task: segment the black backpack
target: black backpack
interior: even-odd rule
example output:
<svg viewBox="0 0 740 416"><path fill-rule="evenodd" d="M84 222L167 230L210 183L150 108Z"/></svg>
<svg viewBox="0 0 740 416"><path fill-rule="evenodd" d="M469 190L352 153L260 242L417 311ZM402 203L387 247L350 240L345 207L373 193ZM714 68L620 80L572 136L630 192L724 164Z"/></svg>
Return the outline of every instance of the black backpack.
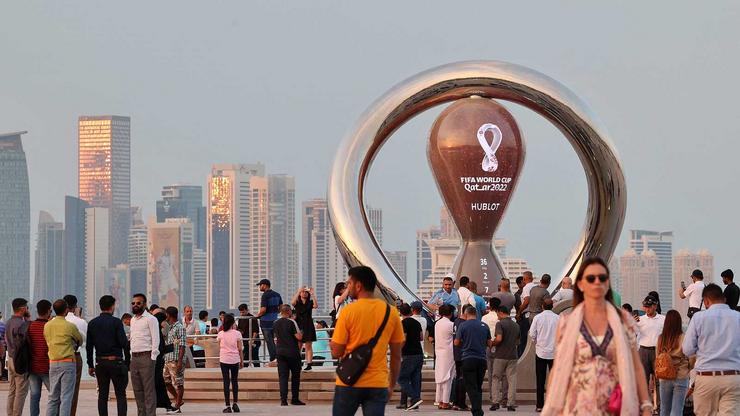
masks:
<svg viewBox="0 0 740 416"><path fill-rule="evenodd" d="M31 360L31 347L28 333L29 323L25 322L24 324L11 334L14 346L15 346L15 354L13 357L14 371L18 374L25 374L29 372Z"/></svg>

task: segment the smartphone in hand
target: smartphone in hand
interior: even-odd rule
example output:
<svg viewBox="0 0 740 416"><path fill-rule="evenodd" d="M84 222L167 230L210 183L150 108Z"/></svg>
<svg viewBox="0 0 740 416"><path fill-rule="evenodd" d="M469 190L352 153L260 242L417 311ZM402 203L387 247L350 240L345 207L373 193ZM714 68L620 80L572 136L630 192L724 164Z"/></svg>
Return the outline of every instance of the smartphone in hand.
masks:
<svg viewBox="0 0 740 416"><path fill-rule="evenodd" d="M681 281L680 284L682 289L685 290L686 290L686 285L684 281Z"/></svg>

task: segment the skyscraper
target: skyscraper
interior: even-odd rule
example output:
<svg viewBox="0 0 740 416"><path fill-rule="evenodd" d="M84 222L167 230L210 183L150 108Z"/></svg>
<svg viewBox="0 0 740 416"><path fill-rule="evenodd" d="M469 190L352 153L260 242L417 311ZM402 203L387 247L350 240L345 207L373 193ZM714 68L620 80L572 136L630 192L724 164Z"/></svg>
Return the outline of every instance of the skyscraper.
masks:
<svg viewBox="0 0 740 416"><path fill-rule="evenodd" d="M84 305L86 316L96 316L99 298L104 294L104 273L111 266L110 249L111 241L110 212L109 208L95 207L85 208L85 300Z"/></svg>
<svg viewBox="0 0 740 416"><path fill-rule="evenodd" d="M256 284L261 280L270 277L270 225L269 202L269 187L268 178L264 176L252 176L250 180L250 205L244 214L248 224L249 254L247 262L249 265L247 278L239 281L241 299L247 299L247 304L258 306L261 296ZM271 279L272 288L281 292L280 282ZM234 305L237 302L235 298ZM282 295L286 295L283 291Z"/></svg>
<svg viewBox="0 0 740 416"><path fill-rule="evenodd" d="M678 293L682 280L686 286L692 284L691 275L693 270L697 269L701 270L704 276L704 283L708 284L713 282L714 270L714 259L712 254L707 250L701 250L694 254L688 250L684 249L678 251L673 259L673 292ZM686 313L688 310L688 299L682 299L676 294L672 305L673 309L678 310L687 322Z"/></svg>
<svg viewBox="0 0 740 416"><path fill-rule="evenodd" d="M203 194L201 186L185 185L168 185L163 187L161 193L162 199L156 202L156 215L158 223L162 223L169 218L188 218L193 225L194 235L194 241L197 248L204 249L206 245L206 209L203 203Z"/></svg>
<svg viewBox="0 0 740 416"><path fill-rule="evenodd" d="M53 217L47 211L40 211L35 256L35 270L34 289L32 299L36 301L42 299L59 299L66 294L63 263L64 255L63 249L64 237L64 228L62 223L54 221Z"/></svg>
<svg viewBox="0 0 740 416"><path fill-rule="evenodd" d="M64 268L65 272L64 285L66 293L75 294L78 298L78 303L81 308L85 307L86 300L85 291L86 284L85 277L85 260L86 256L85 249L85 210L89 207L88 203L76 197L70 196L65 196L65 212L64 249Z"/></svg>
<svg viewBox="0 0 740 416"><path fill-rule="evenodd" d="M295 211L295 181L292 176L282 175L268 175L269 240L269 277L276 290L286 298L293 296L300 284L298 280L298 249L296 240Z"/></svg>
<svg viewBox="0 0 740 416"><path fill-rule="evenodd" d="M405 281L407 280L407 251L390 251L384 250L386 257L392 266L399 276ZM411 284L413 285L413 281Z"/></svg>
<svg viewBox="0 0 740 416"><path fill-rule="evenodd" d="M301 233L302 245L302 276L305 284L314 288L317 298L318 310L327 315L333 308L333 302L332 295L335 285L339 282L346 280L347 267L337 247L329 217L326 199L318 198L302 202L301 217L302 229Z"/></svg>
<svg viewBox="0 0 740 416"><path fill-rule="evenodd" d="M148 252L148 229L146 225L142 224L131 226L128 242L128 247L130 290L131 294L143 293L147 294L147 274Z"/></svg>
<svg viewBox="0 0 740 416"><path fill-rule="evenodd" d="M250 276L250 260L252 256L250 209L253 199L251 177L256 176L264 176L265 170L263 164L216 164L212 168L208 186L207 233L207 305L208 309L235 308L257 288L249 288ZM265 182L264 197L264 210L267 211L267 191ZM263 226L267 227L268 219L265 215ZM267 262L267 251L263 260Z"/></svg>
<svg viewBox="0 0 740 416"><path fill-rule="evenodd" d="M193 228L188 218L171 218L162 223L153 223L149 225L148 234L147 297L154 303L165 305L175 306L181 309L188 304L192 304L193 288L192 284L193 242Z"/></svg>
<svg viewBox="0 0 740 416"><path fill-rule="evenodd" d="M659 276L660 260L655 251L651 249L646 249L639 253L635 249L629 248L619 259L619 265L621 281L621 288L620 292L623 303L629 303L638 310L641 306L642 302L649 292L658 289L659 281ZM662 309L667 310L668 303L664 300L663 294L659 292Z"/></svg>
<svg viewBox="0 0 740 416"><path fill-rule="evenodd" d="M673 282L673 269L672 265L673 255L672 251L673 235L673 231L666 231L662 232L645 230L630 230L630 236L629 247L639 254L647 250L653 250L657 256L658 262L658 272L657 291L660 296L661 305L673 305L674 290L672 290ZM625 278L623 272L621 278Z"/></svg>
<svg viewBox="0 0 740 416"><path fill-rule="evenodd" d="M200 249L194 248L193 251L193 270L192 285L193 289L192 300L192 306L195 312L206 309L207 305L207 261L205 251Z"/></svg>
<svg viewBox="0 0 740 416"><path fill-rule="evenodd" d="M366 211L368 220L372 231L380 247L383 247L383 224L382 217L383 219L382 209L372 207L368 206Z"/></svg>
<svg viewBox="0 0 740 416"><path fill-rule="evenodd" d="M30 298L30 201L28 172L25 155L22 145L21 136L26 131L12 133L0 134L0 308L6 318L11 310L10 302L14 298L19 297Z"/></svg>
<svg viewBox="0 0 740 416"><path fill-rule="evenodd" d="M130 196L130 118L119 116L80 116L78 122L78 186L79 198L87 202L93 207L102 207L110 210L110 265L127 263L127 243L131 221Z"/></svg>

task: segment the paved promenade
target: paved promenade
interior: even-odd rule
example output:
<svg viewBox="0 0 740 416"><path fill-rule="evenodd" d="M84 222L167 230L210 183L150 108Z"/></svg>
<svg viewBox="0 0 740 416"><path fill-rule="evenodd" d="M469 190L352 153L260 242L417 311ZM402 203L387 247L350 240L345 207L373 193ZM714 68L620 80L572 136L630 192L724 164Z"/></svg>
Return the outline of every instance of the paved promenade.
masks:
<svg viewBox="0 0 740 416"><path fill-rule="evenodd" d="M274 416L278 412L285 412L286 408L282 408L279 403L265 402L241 402L240 406L243 413L252 416ZM198 403L186 403L182 409L184 414L201 416L212 415L221 415L223 407L213 402L200 402ZM83 416L92 416L97 415L97 396L94 389L82 389L80 393L80 400L78 415ZM287 408L291 416L326 415L331 415L331 403L311 404L306 406L291 406ZM415 412L406 412L395 409L391 404L387 408L386 415L445 415L449 416L462 415L469 415L469 412L440 411L430 404L422 405L421 411ZM484 408L486 414L515 415L535 415L534 406L521 406L517 412L509 412L500 410L496 412L491 412ZM4 413L7 400L7 383L0 383L0 413ZM41 415L45 415L47 396L43 390L41 402ZM134 400L129 400L128 415L136 415L136 409ZM116 415L115 402L110 401L109 406L109 415ZM29 404L27 399L24 414L29 415ZM158 409L158 414L165 414L164 409Z"/></svg>

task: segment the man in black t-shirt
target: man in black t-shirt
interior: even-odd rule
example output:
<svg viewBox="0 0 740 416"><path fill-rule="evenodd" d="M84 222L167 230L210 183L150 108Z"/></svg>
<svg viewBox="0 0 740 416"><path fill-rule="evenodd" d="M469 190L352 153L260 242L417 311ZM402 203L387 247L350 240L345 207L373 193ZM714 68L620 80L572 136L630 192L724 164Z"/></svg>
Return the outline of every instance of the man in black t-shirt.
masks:
<svg viewBox="0 0 740 416"><path fill-rule="evenodd" d="M252 367L260 367L259 356L259 349L261 345L259 338L259 319L250 313L247 304L243 303L238 306L239 314L239 318L237 322L237 329L241 332L244 339L244 353L245 363L249 363L251 358Z"/></svg>
<svg viewBox="0 0 740 416"><path fill-rule="evenodd" d="M734 277L734 273L731 269L727 269L721 273L721 275L723 282L726 286L723 293L725 297L727 305L732 309L739 311L738 304L740 297L740 289L733 281Z"/></svg>
<svg viewBox="0 0 740 416"><path fill-rule="evenodd" d="M281 406L287 406L288 377L292 377L291 381L292 405L306 405L299 398L301 364L300 349L299 341L302 341L302 334L296 322L290 318L292 310L290 305L282 304L279 308L280 318L273 322L273 329L275 340L280 390Z"/></svg>
<svg viewBox="0 0 740 416"><path fill-rule="evenodd" d="M409 304L403 303L399 309L402 316L402 325L405 337L405 341L401 351L402 359L398 382L402 392L401 404L397 407L410 410L418 408L422 402L420 397L421 393L421 381L424 356L420 341L423 341L423 331L420 323L412 317L412 309ZM410 405L407 401L408 397L411 399Z"/></svg>

